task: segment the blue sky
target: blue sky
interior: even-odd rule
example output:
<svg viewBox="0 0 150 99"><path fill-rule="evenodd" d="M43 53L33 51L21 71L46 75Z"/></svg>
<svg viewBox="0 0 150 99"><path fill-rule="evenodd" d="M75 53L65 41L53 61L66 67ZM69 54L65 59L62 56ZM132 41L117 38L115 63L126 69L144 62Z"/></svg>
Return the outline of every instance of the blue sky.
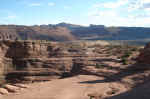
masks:
<svg viewBox="0 0 150 99"><path fill-rule="evenodd" d="M93 24L99 24L109 26L135 26L150 27L150 0L0 0L0 24L10 24L25 25L54 24L61 22L66 22L76 24L86 25Z"/></svg>

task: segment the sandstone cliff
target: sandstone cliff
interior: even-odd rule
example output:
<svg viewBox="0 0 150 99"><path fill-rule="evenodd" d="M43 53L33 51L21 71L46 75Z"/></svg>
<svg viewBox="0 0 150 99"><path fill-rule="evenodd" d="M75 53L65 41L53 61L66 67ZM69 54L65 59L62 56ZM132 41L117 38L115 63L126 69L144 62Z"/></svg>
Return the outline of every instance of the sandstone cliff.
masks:
<svg viewBox="0 0 150 99"><path fill-rule="evenodd" d="M90 49L82 47L80 47L85 45L75 45L64 43L49 42L31 41L1 41L0 44L0 51L1 55L0 59L1 64L0 66L1 70L1 74L7 75L6 76L7 81L15 82L22 81L40 81L49 80L53 78L58 78L77 74L81 72L83 66L90 65L95 65L95 59L100 56L99 55L93 52L94 49Z"/></svg>
<svg viewBox="0 0 150 99"><path fill-rule="evenodd" d="M40 41L31 41L27 40L29 41L1 41L0 44L0 58L1 66L0 64L1 71L0 73L4 75L6 80L11 82L30 81L45 81L50 80L55 78L59 78L77 75L79 74L83 74L102 75L107 76L109 75L104 75L105 73L105 69L114 68L113 65L125 63L133 64L134 63L133 58L133 54L137 55L134 47L124 46L110 46L112 45L106 46L109 44L105 42L105 46L102 46L102 44L98 42L93 43L89 42L68 42L64 43ZM130 58L124 60L125 56L130 56ZM120 68L124 68L123 66Z"/></svg>

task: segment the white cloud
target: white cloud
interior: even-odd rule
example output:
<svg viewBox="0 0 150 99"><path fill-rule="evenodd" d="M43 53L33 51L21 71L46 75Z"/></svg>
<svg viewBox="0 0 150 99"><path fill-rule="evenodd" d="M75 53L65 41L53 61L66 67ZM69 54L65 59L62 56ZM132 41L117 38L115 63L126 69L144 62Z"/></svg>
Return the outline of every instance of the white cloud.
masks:
<svg viewBox="0 0 150 99"><path fill-rule="evenodd" d="M38 6L41 6L43 4L39 3L32 3L28 5L32 7Z"/></svg>
<svg viewBox="0 0 150 99"><path fill-rule="evenodd" d="M117 1L112 1L100 3L98 3L92 6L92 8L88 13L88 15L89 23L96 24L103 24L109 26L150 26L149 19L150 21L150 0L115 0Z"/></svg>
<svg viewBox="0 0 150 99"><path fill-rule="evenodd" d="M51 2L47 4L50 6L54 6L56 4L52 2Z"/></svg>
<svg viewBox="0 0 150 99"><path fill-rule="evenodd" d="M12 20L17 18L19 17L14 14L8 14L0 18L3 20Z"/></svg>
<svg viewBox="0 0 150 99"><path fill-rule="evenodd" d="M145 10L144 8L144 11L150 14L149 11L150 13L150 8L146 8Z"/></svg>
<svg viewBox="0 0 150 99"><path fill-rule="evenodd" d="M102 5L106 8L117 8L121 6L126 5L128 2L128 0L123 0L125 1L121 0L116 1L118 2L111 2L105 3Z"/></svg>
<svg viewBox="0 0 150 99"><path fill-rule="evenodd" d="M125 16L121 16L121 14L116 11L112 10L108 10L102 11L104 10L100 10L98 11L93 14L90 14L88 15L89 25L90 23L95 24L102 24L108 26L143 26L147 27L145 26L150 26L149 19L150 21L150 16L149 18L150 14L148 17L148 14L132 14Z"/></svg>
<svg viewBox="0 0 150 99"><path fill-rule="evenodd" d="M130 1L128 5L130 7L128 7L130 11L141 10L149 9L150 7L150 0L132 0L134 1Z"/></svg>
<svg viewBox="0 0 150 99"><path fill-rule="evenodd" d="M123 6L127 6L128 9L127 10L131 12L132 11L138 10L141 9L146 9L150 8L150 0L117 0L115 1L111 1L101 2L93 5L94 8L108 8L112 9L119 8Z"/></svg>
<svg viewBox="0 0 150 99"><path fill-rule="evenodd" d="M0 10L1 16L0 17L1 21L2 21L12 20L17 18L19 17L15 14L17 13L12 12L11 10L7 10L3 9L4 10Z"/></svg>
<svg viewBox="0 0 150 99"><path fill-rule="evenodd" d="M15 15L11 15L9 16L8 16L4 19L14 19L18 17Z"/></svg>
<svg viewBox="0 0 150 99"><path fill-rule="evenodd" d="M137 10L141 7L141 3L140 0L132 0L134 1L130 1L128 5L128 10L129 12Z"/></svg>
<svg viewBox="0 0 150 99"><path fill-rule="evenodd" d="M128 0L118 0L115 2L111 2L113 1L108 2L98 3L99 4L94 4L93 7L98 8L103 8L101 7L106 8L113 8L111 9L116 8L117 8L124 5L128 4Z"/></svg>
<svg viewBox="0 0 150 99"><path fill-rule="evenodd" d="M150 3L150 0L141 0L141 2L146 3Z"/></svg>

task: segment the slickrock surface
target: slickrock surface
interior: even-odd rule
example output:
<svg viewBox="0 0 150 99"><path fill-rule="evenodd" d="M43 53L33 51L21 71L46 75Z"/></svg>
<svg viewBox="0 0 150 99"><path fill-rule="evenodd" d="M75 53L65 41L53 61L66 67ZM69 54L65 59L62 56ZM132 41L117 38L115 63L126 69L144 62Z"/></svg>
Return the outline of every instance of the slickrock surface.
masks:
<svg viewBox="0 0 150 99"><path fill-rule="evenodd" d="M15 92L19 91L20 88L15 86L10 85L6 84L8 85L4 85L4 88L8 90L10 92Z"/></svg>
<svg viewBox="0 0 150 99"><path fill-rule="evenodd" d="M113 94L118 94L122 92L126 91L126 89L124 85L117 83L96 83L95 79L96 80L100 80L104 79L102 77L90 76L85 75L81 75L79 76L63 79L55 80L47 82L35 83L29 85L30 87L24 90L23 90L16 94L10 94L7 96L3 96L0 99L89 99L88 94L97 93L104 95L106 94L107 96L107 92L112 91L113 91L113 88L117 89L117 92ZM95 81L95 83L85 83L88 81Z"/></svg>
<svg viewBox="0 0 150 99"><path fill-rule="evenodd" d="M0 94L5 95L7 95L9 93L7 89L3 88L0 88Z"/></svg>

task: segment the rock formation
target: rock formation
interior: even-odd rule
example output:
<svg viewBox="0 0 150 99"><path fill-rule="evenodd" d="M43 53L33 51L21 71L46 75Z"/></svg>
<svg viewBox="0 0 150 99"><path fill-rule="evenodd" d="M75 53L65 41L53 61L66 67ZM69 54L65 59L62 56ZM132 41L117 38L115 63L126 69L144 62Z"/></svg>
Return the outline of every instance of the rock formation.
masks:
<svg viewBox="0 0 150 99"><path fill-rule="evenodd" d="M141 50L141 52L138 58L138 62L142 64L146 64L144 65L148 64L146 65L150 64L150 43L149 43L143 48L145 49Z"/></svg>
<svg viewBox="0 0 150 99"><path fill-rule="evenodd" d="M78 74L85 71L82 70L83 67L89 65L95 65L95 61L98 56L99 58L99 55L93 51L95 49L90 49L82 47L75 45L68 44L64 45L64 43L49 42L29 41L2 41L0 42L1 60L1 64L0 68L2 68L1 70L1 74L3 74L6 76L6 80L9 81L13 82L28 81L45 81L50 80L54 78L57 78L69 76Z"/></svg>

